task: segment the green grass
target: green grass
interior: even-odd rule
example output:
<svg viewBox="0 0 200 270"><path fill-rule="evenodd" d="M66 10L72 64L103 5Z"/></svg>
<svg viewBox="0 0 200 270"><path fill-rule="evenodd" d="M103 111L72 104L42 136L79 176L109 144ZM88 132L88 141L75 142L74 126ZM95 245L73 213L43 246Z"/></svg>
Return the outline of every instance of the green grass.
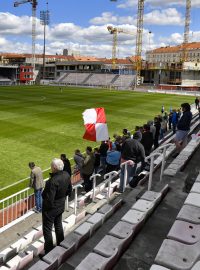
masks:
<svg viewBox="0 0 200 270"><path fill-rule="evenodd" d="M137 125L141 125L152 118L159 113L163 103L167 110L170 106L175 107L179 107L182 102L193 102L194 97L190 97L159 94L153 94L125 91L113 91L98 89L63 88L63 93L60 92L59 87L18 86L16 87L0 87L0 158L1 162L0 185L0 189L29 176L30 171L27 165L29 161L33 161L43 169L49 168L52 157L59 157L60 153L66 153L68 157L72 157L75 149L78 148L83 152L88 145L94 146L98 144L81 139L84 132L82 113L86 108L105 107L110 137L116 132L121 133L123 128L133 129ZM27 186L27 180L26 182L0 192L0 199ZM45 176L49 175L46 172Z"/></svg>

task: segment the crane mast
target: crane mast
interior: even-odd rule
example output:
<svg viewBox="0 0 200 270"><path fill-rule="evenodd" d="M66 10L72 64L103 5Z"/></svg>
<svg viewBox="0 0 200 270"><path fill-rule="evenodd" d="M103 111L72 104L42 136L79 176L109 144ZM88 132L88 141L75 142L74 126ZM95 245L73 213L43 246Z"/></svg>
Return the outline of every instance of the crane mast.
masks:
<svg viewBox="0 0 200 270"><path fill-rule="evenodd" d="M144 4L144 0L138 0L138 4L137 21L137 27L136 44L136 54L135 52L136 60L136 75L135 86L140 84L141 77L142 59L142 40L143 32L143 28Z"/></svg>
<svg viewBox="0 0 200 270"><path fill-rule="evenodd" d="M121 33L132 35L134 35L134 33L127 31L121 28L110 26L107 27L107 28L110 34L114 35L113 36L112 53L112 69L116 69L116 62L117 56L116 58L117 53L118 39L118 34Z"/></svg>
<svg viewBox="0 0 200 270"><path fill-rule="evenodd" d="M187 50L186 52L188 42L189 42L190 25L191 19L191 0L186 0L186 6L185 21L184 34L183 45L183 49L182 62L188 61L187 60Z"/></svg>
<svg viewBox="0 0 200 270"><path fill-rule="evenodd" d="M18 1L14 2L14 7L18 7L19 5L27 3L31 3L32 7L32 62L33 70L35 70L35 48L36 32L36 14L37 4L38 4L37 0L21 0L23 1Z"/></svg>

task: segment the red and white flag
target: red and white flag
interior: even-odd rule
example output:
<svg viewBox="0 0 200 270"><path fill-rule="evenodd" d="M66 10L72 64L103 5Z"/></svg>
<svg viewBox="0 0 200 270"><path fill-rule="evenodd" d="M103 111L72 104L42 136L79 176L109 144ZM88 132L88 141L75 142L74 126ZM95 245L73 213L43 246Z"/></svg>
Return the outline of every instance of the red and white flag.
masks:
<svg viewBox="0 0 200 270"><path fill-rule="evenodd" d="M83 112L83 116L85 128L85 133L83 137L84 139L92 141L104 141L109 139L108 130L107 126L105 113L104 108L93 108L91 109L87 109Z"/></svg>

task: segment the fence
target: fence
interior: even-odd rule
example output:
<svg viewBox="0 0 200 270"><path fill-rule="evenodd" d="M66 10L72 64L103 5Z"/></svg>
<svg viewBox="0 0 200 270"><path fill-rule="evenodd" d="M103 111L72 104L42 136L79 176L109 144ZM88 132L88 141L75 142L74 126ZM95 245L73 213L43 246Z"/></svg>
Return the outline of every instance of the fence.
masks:
<svg viewBox="0 0 200 270"><path fill-rule="evenodd" d="M35 205L35 201L33 189L29 188L26 188L8 197L1 200L0 201L0 228L1 228L15 220L21 217L29 211L33 209ZM74 185L80 181L80 174L79 172L73 175L71 180L73 185ZM44 179L47 180L49 179Z"/></svg>

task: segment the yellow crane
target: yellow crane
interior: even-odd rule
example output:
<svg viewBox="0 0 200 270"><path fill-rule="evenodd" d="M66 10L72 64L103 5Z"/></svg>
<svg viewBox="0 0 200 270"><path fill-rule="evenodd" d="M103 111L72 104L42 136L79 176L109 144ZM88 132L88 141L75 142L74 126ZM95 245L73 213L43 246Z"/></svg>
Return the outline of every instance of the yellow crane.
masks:
<svg viewBox="0 0 200 270"><path fill-rule="evenodd" d="M116 55L118 43L118 35L119 33L123 33L127 34L134 35L134 33L128 31L117 27L109 26L107 28L109 32L109 33L113 35L112 50L112 69L116 69L116 61L117 57Z"/></svg>

